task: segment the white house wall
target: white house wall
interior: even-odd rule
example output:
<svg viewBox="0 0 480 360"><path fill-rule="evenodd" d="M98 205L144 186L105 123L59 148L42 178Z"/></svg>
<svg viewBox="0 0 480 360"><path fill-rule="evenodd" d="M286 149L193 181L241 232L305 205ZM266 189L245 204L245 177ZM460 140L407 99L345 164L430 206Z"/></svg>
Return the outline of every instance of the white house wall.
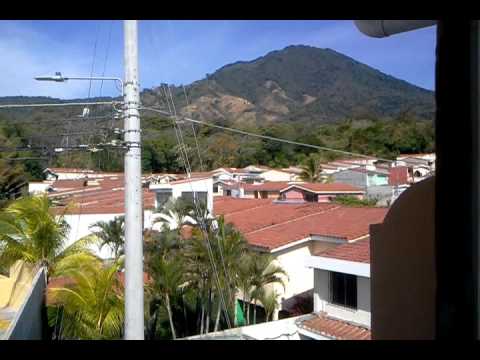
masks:
<svg viewBox="0 0 480 360"><path fill-rule="evenodd" d="M314 312L325 312L331 316L345 321L349 321L370 327L371 322L370 301L370 279L368 278L357 276L357 309L353 309L330 303L330 297L329 270L314 269Z"/></svg>
<svg viewBox="0 0 480 360"><path fill-rule="evenodd" d="M287 300L297 295L307 292L313 288L313 269L305 267L305 260L310 254L309 246L308 243L303 243L294 248L286 249L278 253L273 253L278 263L285 271L290 279L284 279L285 283L285 293L281 284L274 284L275 289L280 295L279 299L283 298Z"/></svg>
<svg viewBox="0 0 480 360"><path fill-rule="evenodd" d="M92 233L89 227L99 221L103 221L108 222L119 216L123 216L123 214L73 214L64 216L65 221L70 225L70 231L67 239L66 246L70 245L77 240ZM93 250L96 255L103 259L111 258L113 255L109 247L106 246L99 250L97 245L92 245L91 249ZM153 214L149 209L144 212L144 224L145 228L151 228L152 224Z"/></svg>

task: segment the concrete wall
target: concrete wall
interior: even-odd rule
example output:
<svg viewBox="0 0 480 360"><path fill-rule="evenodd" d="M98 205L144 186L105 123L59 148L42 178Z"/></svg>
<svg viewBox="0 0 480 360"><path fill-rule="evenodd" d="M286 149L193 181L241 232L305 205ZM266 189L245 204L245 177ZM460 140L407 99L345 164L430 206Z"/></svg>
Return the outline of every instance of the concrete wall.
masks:
<svg viewBox="0 0 480 360"><path fill-rule="evenodd" d="M298 316L285 319L247 326L240 327L222 331L210 333L206 335L199 335L183 338L185 340L196 340L209 339L213 340L230 339L235 339L248 338L254 340L301 340L301 336L298 332L298 329L295 322L302 316Z"/></svg>
<svg viewBox="0 0 480 360"><path fill-rule="evenodd" d="M318 269L314 269L314 311L319 312L323 311L332 316L346 321L350 321L370 327L371 320L370 303L370 279L363 277L357 276L357 309L353 309L330 303L330 296L329 271Z"/></svg>
<svg viewBox="0 0 480 360"><path fill-rule="evenodd" d="M436 288L435 255L435 181L434 177L413 185L400 196L391 207L382 224L370 225L371 243L372 319L372 339L379 339L405 340L414 339L434 339L435 335ZM456 241L461 239L452 239L452 247Z"/></svg>
<svg viewBox="0 0 480 360"><path fill-rule="evenodd" d="M289 181L293 180L293 176L289 173L276 170L271 170L261 173L260 176L266 181Z"/></svg>
<svg viewBox="0 0 480 360"><path fill-rule="evenodd" d="M33 194L31 195L45 193L47 190L51 185L51 184L43 182L29 182L28 186L28 190L29 194Z"/></svg>
<svg viewBox="0 0 480 360"><path fill-rule="evenodd" d="M272 254L275 256L278 263L286 272L289 278L289 279L284 278L285 284L285 292L280 284L274 284L274 288L280 295L280 301L282 297L287 304L289 304L288 300L313 288L313 269L305 267L305 260L310 254L309 243L304 243Z"/></svg>
<svg viewBox="0 0 480 360"><path fill-rule="evenodd" d="M15 316L5 336L5 339L10 340L42 340L44 324L45 319L42 314L44 310L44 304L46 285L46 277L43 267L37 273L33 281L31 291L25 299L25 301Z"/></svg>
<svg viewBox="0 0 480 360"><path fill-rule="evenodd" d="M366 174L355 171L352 171L347 170L343 171L332 174L332 176L335 182L339 182L343 183L362 188L365 188L367 185L367 178Z"/></svg>

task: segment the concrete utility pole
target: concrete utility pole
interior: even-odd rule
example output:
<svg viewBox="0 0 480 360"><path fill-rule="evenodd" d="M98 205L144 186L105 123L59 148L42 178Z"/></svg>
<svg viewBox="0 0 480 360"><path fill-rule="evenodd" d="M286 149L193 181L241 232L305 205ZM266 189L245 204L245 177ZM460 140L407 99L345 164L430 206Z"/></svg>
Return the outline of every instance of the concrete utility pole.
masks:
<svg viewBox="0 0 480 360"><path fill-rule="evenodd" d="M124 20L124 57L125 77L124 81L125 107L125 141L128 149L125 156L125 340L144 340L144 294L143 271L143 203L141 176L141 144L139 108L140 102L138 75L138 69L137 20Z"/></svg>

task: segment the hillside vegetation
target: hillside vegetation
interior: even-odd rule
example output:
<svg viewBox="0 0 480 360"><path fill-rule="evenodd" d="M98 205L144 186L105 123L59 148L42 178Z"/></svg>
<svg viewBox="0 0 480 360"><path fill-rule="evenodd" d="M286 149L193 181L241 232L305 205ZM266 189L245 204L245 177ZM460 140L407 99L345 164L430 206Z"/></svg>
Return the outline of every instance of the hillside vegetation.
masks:
<svg viewBox="0 0 480 360"><path fill-rule="evenodd" d="M353 152L390 158L399 154L434 151L434 97L432 92L392 77L332 50L303 46L292 46L273 52L252 61L229 64L203 79L186 86L187 99L181 87L172 87L173 97L178 112L193 118L271 136ZM41 169L47 166L81 167L109 171L121 171L123 167L123 153L118 149L90 153L82 151L55 153L52 149L83 144L96 144L120 137L113 132L113 128L123 128L122 119L113 119L113 108L105 106L92 106L89 119L80 118L82 107L31 108L0 110L0 158L15 157L44 157L48 159L29 159L20 161L30 179L41 179ZM250 163L279 167L302 163L314 149L301 147L244 136L195 125L204 170L222 166L242 167ZM177 144L171 120L157 116L150 112L142 112L143 168L144 172L183 171L182 163L178 157ZM141 95L142 104L167 109L162 87L144 90ZM188 122L182 126L194 170L201 170L192 127ZM64 100L42 97L0 97L0 103L56 103L81 100ZM335 158L335 153L323 151L317 155L326 160ZM14 152L5 150L31 146L33 151ZM88 99L94 101L112 99L103 97Z"/></svg>

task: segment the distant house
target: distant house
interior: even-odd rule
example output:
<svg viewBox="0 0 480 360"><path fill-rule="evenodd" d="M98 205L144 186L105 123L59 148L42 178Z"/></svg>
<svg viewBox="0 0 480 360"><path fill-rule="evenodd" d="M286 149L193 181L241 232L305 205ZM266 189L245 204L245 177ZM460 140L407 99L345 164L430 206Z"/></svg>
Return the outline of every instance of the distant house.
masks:
<svg viewBox="0 0 480 360"><path fill-rule="evenodd" d="M371 186L379 186L388 185L389 175L389 170L370 170L363 167L357 167L359 168L354 168L340 171L336 173L332 174L332 178L336 181L348 184L365 189Z"/></svg>
<svg viewBox="0 0 480 360"><path fill-rule="evenodd" d="M155 200L155 209L159 212L169 200L182 199L193 203L194 200L205 203L210 213L213 209L213 181L211 177L203 178L195 178L191 178L183 179L161 184L150 184L149 190L153 192Z"/></svg>
<svg viewBox="0 0 480 360"><path fill-rule="evenodd" d="M318 202L329 202L337 196L342 195L347 195L354 196L360 199L364 198L365 192L361 188L342 183L296 183L289 185L280 191L280 195L279 199L283 201L295 201Z"/></svg>
<svg viewBox="0 0 480 360"><path fill-rule="evenodd" d="M60 180L53 183L52 186L53 191L49 192L48 196L53 205L53 211L59 215L63 215L70 228L67 240L68 245L81 238L92 233L90 226L99 221L105 221L107 222L124 215L125 209L125 195L123 174L120 176L109 177L90 180L85 179L73 180ZM152 226L154 209L154 193L145 188L143 189L144 221L144 227L149 228ZM104 247L100 250L95 244L92 249L100 258L107 259L112 257L112 252L108 247Z"/></svg>

